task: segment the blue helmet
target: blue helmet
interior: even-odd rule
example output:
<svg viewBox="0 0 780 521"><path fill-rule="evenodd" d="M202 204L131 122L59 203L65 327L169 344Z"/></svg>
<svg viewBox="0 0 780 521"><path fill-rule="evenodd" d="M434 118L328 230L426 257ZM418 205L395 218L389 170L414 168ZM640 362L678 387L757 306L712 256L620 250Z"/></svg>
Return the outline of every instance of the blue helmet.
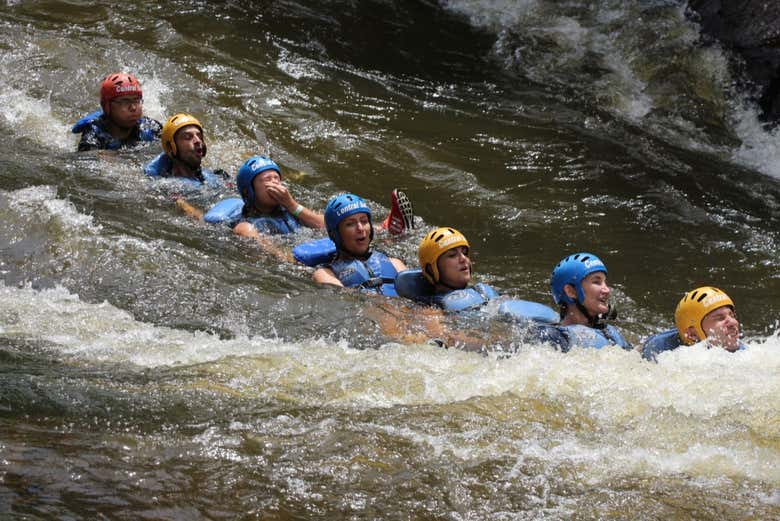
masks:
<svg viewBox="0 0 780 521"><path fill-rule="evenodd" d="M257 155L248 159L240 168L237 175L237 188L246 206L254 207L255 199L255 192L253 186L253 181L256 176L267 170L274 170L282 177L281 170L277 164L267 156Z"/></svg>
<svg viewBox="0 0 780 521"><path fill-rule="evenodd" d="M370 208L361 197L351 193L344 193L332 197L325 208L324 217L327 230L329 236L338 249L342 249L342 243L338 228L341 221L350 216L359 213L367 213L371 228L370 235L370 240L373 240L374 234Z"/></svg>
<svg viewBox="0 0 780 521"><path fill-rule="evenodd" d="M583 252L570 255L561 260L552 272L551 283L551 287L553 298L556 304L572 304L576 302L565 294L564 288L568 284L573 285L577 292L578 302L584 301L584 294L581 283L584 278L590 274L596 272L602 272L607 273L607 269L603 262L595 255Z"/></svg>

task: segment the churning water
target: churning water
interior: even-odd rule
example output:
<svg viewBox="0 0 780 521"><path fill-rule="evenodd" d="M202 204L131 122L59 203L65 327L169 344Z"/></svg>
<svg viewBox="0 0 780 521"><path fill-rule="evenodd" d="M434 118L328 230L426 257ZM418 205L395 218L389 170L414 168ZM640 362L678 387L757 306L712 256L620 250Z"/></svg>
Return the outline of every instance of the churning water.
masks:
<svg viewBox="0 0 780 521"><path fill-rule="evenodd" d="M780 517L780 269L780 180L778 136L762 128L745 92L736 91L722 49L703 46L680 1L580 2L474 0L342 2L5 2L0 12L0 519L768 519ZM621 313L619 324L633 342L669 326L681 292L704 283L724 288L735 301L750 349L732 355L718 350L681 349L644 363L637 352L578 350L563 354L540 345L519 345L511 358L397 343L384 336L369 309L385 306L360 295L315 286L307 268L283 264L222 228L196 223L177 212L170 199L177 186L145 180L142 165L159 152L156 147L117 154L77 154L69 125L97 107L97 85L106 72L134 71L143 83L146 114L161 120L174 112L189 111L205 123L210 165L234 172L249 155L266 151L283 165L296 199L320 210L336 191L357 191L383 216L391 189L403 188L415 204L419 228L400 240L379 239L380 247L412 264L425 227L454 225L471 240L477 278L520 298L549 303L548 275L561 256L577 250L593 251L605 260ZM231 193L188 194L201 207ZM308 232L278 241L286 247L319 234Z"/></svg>

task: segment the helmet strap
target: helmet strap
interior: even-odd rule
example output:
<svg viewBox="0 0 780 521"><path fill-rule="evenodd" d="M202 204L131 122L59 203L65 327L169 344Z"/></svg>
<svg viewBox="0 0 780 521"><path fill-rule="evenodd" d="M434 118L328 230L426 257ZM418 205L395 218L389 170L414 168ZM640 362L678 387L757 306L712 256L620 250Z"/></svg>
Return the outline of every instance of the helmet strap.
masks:
<svg viewBox="0 0 780 521"><path fill-rule="evenodd" d="M618 315L617 309L610 302L608 305L608 311L605 313L592 316L580 302L576 299L575 304L577 308L586 318L590 327L601 329L607 326L607 322L616 319Z"/></svg>
<svg viewBox="0 0 780 521"><path fill-rule="evenodd" d="M598 327L597 324L598 318L591 315L584 306L579 300L575 300L575 305L582 315L584 315L587 320L590 327Z"/></svg>

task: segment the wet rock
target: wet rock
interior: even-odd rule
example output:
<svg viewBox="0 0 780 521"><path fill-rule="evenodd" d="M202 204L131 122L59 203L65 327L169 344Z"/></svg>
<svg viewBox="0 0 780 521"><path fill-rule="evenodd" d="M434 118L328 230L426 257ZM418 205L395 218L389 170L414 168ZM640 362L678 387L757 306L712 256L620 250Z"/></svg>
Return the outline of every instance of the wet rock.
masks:
<svg viewBox="0 0 780 521"><path fill-rule="evenodd" d="M732 50L744 60L739 67L746 77L754 82L758 90L756 98L761 108L763 119L777 123L780 122L780 3L776 0L689 0L688 5L692 15L701 25L702 33L721 42L723 46Z"/></svg>

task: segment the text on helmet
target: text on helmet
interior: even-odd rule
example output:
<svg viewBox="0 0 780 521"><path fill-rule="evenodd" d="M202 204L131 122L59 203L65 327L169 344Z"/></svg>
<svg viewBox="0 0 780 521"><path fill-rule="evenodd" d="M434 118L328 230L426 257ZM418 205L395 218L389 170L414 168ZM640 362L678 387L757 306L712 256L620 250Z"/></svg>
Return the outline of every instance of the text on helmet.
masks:
<svg viewBox="0 0 780 521"><path fill-rule="evenodd" d="M602 266L602 264L600 260L596 259L590 259L583 262L584 266L589 269L593 267Z"/></svg>
<svg viewBox="0 0 780 521"><path fill-rule="evenodd" d="M702 302L702 306L708 307L719 302L727 299L729 297L723 293L716 293L706 298Z"/></svg>
<svg viewBox="0 0 780 521"><path fill-rule="evenodd" d="M358 209L368 209L367 205L361 202L353 202L336 210L336 216L339 217L350 211Z"/></svg>
<svg viewBox="0 0 780 521"><path fill-rule="evenodd" d="M251 165L251 170L254 172L260 169L272 168L273 169L275 165L272 161L266 159L254 161Z"/></svg>
<svg viewBox="0 0 780 521"><path fill-rule="evenodd" d="M117 85L115 88L115 92L117 93L134 92L140 92L140 88L138 86L134 85Z"/></svg>
<svg viewBox="0 0 780 521"><path fill-rule="evenodd" d="M439 248L444 248L456 242L462 241L463 237L460 235L452 235L448 237L439 242L438 241Z"/></svg>

